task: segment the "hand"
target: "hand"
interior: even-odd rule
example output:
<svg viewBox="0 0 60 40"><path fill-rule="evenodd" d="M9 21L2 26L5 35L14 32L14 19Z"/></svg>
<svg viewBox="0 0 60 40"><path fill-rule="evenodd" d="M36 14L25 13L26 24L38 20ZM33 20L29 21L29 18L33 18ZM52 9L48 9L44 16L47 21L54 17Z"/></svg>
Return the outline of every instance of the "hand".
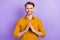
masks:
<svg viewBox="0 0 60 40"><path fill-rule="evenodd" d="M32 32L34 32L35 34L36 31L31 24L30 22L29 24L29 28L31 28Z"/></svg>
<svg viewBox="0 0 60 40"><path fill-rule="evenodd" d="M26 33L29 29L29 25L27 25L25 31Z"/></svg>
<svg viewBox="0 0 60 40"><path fill-rule="evenodd" d="M36 31L35 34L39 36L37 37L40 37L41 33L42 32Z"/></svg>

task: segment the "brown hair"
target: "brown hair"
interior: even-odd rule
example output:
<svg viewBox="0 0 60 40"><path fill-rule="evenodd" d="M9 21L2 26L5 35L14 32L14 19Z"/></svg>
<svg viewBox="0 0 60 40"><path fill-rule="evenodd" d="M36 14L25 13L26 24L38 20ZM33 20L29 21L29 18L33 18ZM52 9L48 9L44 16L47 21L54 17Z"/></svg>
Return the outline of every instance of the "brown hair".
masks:
<svg viewBox="0 0 60 40"><path fill-rule="evenodd" d="M25 8L27 4L33 5L34 8L35 6L36 5L32 2L28 2L25 4Z"/></svg>

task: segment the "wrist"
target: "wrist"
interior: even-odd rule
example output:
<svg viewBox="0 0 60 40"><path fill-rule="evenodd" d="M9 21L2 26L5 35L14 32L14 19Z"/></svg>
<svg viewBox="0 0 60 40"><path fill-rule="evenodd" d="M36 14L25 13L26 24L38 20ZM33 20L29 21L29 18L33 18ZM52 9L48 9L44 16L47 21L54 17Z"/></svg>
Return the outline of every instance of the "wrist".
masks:
<svg viewBox="0 0 60 40"><path fill-rule="evenodd" d="M33 31L35 33L38 31Z"/></svg>
<svg viewBox="0 0 60 40"><path fill-rule="evenodd" d="M37 31L36 35L37 34L40 38L41 35L41 32Z"/></svg>
<svg viewBox="0 0 60 40"><path fill-rule="evenodd" d="M35 34L39 36L41 35L39 31L35 31Z"/></svg>
<svg viewBox="0 0 60 40"><path fill-rule="evenodd" d="M26 31L28 30L24 30L24 33L28 32Z"/></svg>

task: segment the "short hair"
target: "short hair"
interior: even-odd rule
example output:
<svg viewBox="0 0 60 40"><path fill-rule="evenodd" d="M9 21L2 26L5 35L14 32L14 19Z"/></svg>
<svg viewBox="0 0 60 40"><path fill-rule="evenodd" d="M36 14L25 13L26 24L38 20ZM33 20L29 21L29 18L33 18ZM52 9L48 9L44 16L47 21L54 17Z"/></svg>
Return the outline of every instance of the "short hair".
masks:
<svg viewBox="0 0 60 40"><path fill-rule="evenodd" d="M35 6L36 5L32 2L28 2L25 4L25 8L27 4L33 5L34 8Z"/></svg>

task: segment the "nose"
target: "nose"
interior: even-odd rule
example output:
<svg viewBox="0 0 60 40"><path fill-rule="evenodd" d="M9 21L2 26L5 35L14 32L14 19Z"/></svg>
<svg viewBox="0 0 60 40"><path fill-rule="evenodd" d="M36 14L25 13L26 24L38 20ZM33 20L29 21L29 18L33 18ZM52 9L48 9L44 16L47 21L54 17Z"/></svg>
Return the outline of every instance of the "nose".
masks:
<svg viewBox="0 0 60 40"><path fill-rule="evenodd" d="M30 10L31 9L28 9L28 13Z"/></svg>

